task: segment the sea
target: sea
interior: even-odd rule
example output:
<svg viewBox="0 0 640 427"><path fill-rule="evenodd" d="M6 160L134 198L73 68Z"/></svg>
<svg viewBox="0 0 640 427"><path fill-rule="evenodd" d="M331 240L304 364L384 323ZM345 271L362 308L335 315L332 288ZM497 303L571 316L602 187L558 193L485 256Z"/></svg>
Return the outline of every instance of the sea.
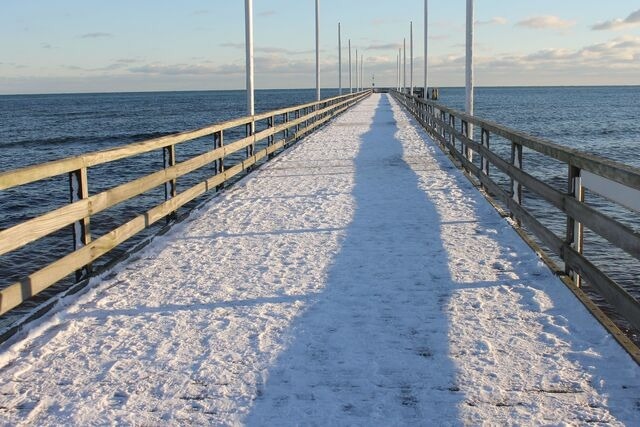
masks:
<svg viewBox="0 0 640 427"><path fill-rule="evenodd" d="M17 168L193 129L245 115L246 107L245 91L218 91L21 95L0 95L0 172ZM640 168L640 86L604 86L600 87L480 87L475 90L475 115L559 144ZM69 202L69 184L66 175L0 192L0 229L6 228ZM13 283L71 250L73 242L68 228L14 252L0 256L0 288ZM585 252L603 270L640 300L640 262L587 230L585 234ZM162 167L162 154L154 151L126 161L91 168L89 172L90 193L94 194ZM92 235L98 236L155 205L164 198L164 190L159 188L91 218ZM525 149L523 169L562 191L566 191L566 166ZM257 113L314 101L315 89L294 90L257 90L255 99ZM524 193L524 205L561 237L566 227L565 218L534 194ZM615 205L596 195L587 193L587 202L640 233L640 214ZM123 245L99 262L96 268L120 257L161 230L162 222ZM177 147L178 161L212 149L212 138L202 138ZM441 104L463 111L465 88L439 88ZM206 169L178 180L178 191L185 189L213 173ZM594 293L593 298L615 317L615 311ZM337 89L322 90L322 98L339 94ZM632 333L636 342L640 341L640 335L621 321L621 325ZM507 178L494 171L495 178L507 186ZM75 280L70 276L57 287L62 289ZM228 140L243 136L238 131L224 136ZM207 197L194 202L181 211L190 210ZM499 146L502 142L492 139L492 144Z"/></svg>

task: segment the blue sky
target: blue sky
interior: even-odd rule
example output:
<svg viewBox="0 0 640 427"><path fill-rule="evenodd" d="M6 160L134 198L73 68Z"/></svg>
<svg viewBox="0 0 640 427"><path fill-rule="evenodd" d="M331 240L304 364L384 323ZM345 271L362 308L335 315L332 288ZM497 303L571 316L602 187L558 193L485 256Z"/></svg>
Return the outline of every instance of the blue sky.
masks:
<svg viewBox="0 0 640 427"><path fill-rule="evenodd" d="M0 8L0 93L25 93L224 89L244 88L244 0L1 0ZM476 0L476 81L478 85L569 85L640 84L640 3L636 0L611 0L607 2L576 0ZM337 23L342 22L344 57L348 38L364 57L366 82L375 74L377 85L394 85L397 48L409 34L409 20L414 21L415 85L421 85L423 65L423 0L321 0L321 55L323 87L337 87ZM255 0L256 84L257 88L294 88L314 86L314 0ZM429 79L432 86L462 86L464 82L464 46L465 0L431 1L429 5ZM347 83L345 63L343 82Z"/></svg>

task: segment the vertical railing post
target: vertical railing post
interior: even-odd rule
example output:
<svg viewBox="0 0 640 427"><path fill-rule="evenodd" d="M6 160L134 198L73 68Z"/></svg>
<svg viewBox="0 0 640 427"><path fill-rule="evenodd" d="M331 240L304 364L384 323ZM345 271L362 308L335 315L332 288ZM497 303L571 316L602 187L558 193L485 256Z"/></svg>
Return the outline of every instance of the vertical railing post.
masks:
<svg viewBox="0 0 640 427"><path fill-rule="evenodd" d="M163 165L164 169L168 169L176 164L175 145L170 145L163 148ZM165 202L173 198L177 195L177 183L176 179L168 180L164 185L165 197ZM177 213L173 212L166 216L167 223L174 219Z"/></svg>
<svg viewBox="0 0 640 427"><path fill-rule="evenodd" d="M275 141L275 135L269 135L267 138L267 147L271 147L273 144L274 139ZM270 129L274 128L273 127L274 119L276 119L272 116L268 118L267 119L267 127ZM270 154L266 157L272 160L273 156L273 153L269 153Z"/></svg>
<svg viewBox="0 0 640 427"><path fill-rule="evenodd" d="M576 252L581 253L583 252L583 225L579 222L569 215L567 215L566 244L570 245ZM568 193L580 202L584 202L584 189L581 180L581 169L569 164L568 179ZM581 276L567 265L565 260L565 272L571 276L577 288L581 286Z"/></svg>
<svg viewBox="0 0 640 427"><path fill-rule="evenodd" d="M290 134L290 130L289 127L286 127L283 134L285 142L286 143L289 139ZM283 114L283 122L284 124L288 124L290 120L289 115L291 114L288 112L284 113Z"/></svg>
<svg viewBox="0 0 640 427"><path fill-rule="evenodd" d="M69 177L70 203L74 203L78 201L89 197L88 184L88 176L87 167L70 172ZM74 251L78 250L91 242L90 223L90 217L88 216L73 223L73 245ZM91 271L91 263L76 271L76 282L86 278Z"/></svg>
<svg viewBox="0 0 640 427"><path fill-rule="evenodd" d="M456 122L454 114L450 114L449 117L449 126L450 126L452 130L450 132L449 151L452 155L454 153L456 140L455 135Z"/></svg>
<svg viewBox="0 0 640 427"><path fill-rule="evenodd" d="M163 165L164 169L168 169L176 164L175 145L170 145L163 148ZM165 200L168 200L176 196L177 192L176 178L166 182L165 183Z"/></svg>
<svg viewBox="0 0 640 427"><path fill-rule="evenodd" d="M463 119L462 121L461 119L461 132L465 137L469 138L469 125L467 121ZM468 149L467 145L464 140L461 140L461 152L462 156L466 159L468 159ZM466 169L466 168L463 164L463 168Z"/></svg>
<svg viewBox="0 0 640 427"><path fill-rule="evenodd" d="M490 145L490 139L489 132L485 129L481 127L481 145L489 151ZM481 154L481 168L483 173L488 177L489 175L489 161L487 157ZM484 184L483 187L484 189Z"/></svg>
<svg viewBox="0 0 640 427"><path fill-rule="evenodd" d="M224 147L224 136L223 129L219 131L214 133L214 149L218 149ZM224 156L215 161L215 170L216 174L221 174L225 171L224 160ZM216 190L220 190L220 189L224 188L224 183L220 183L216 188Z"/></svg>
<svg viewBox="0 0 640 427"><path fill-rule="evenodd" d="M512 141L511 144L511 164L518 169L522 169L523 158L522 149L522 145L516 143ZM517 204L522 205L522 185L518 181L511 177L511 184L512 198Z"/></svg>
<svg viewBox="0 0 640 427"><path fill-rule="evenodd" d="M446 136L446 130L444 124L445 122L446 124L446 112L442 110L440 110L440 119L441 123L440 128L440 134L443 138L443 140Z"/></svg>
<svg viewBox="0 0 640 427"><path fill-rule="evenodd" d="M252 118L250 123L245 124L246 130L246 136L249 137L254 135L255 127L255 122L253 118ZM254 155L255 147L255 138L246 148L246 157L249 158L253 156Z"/></svg>

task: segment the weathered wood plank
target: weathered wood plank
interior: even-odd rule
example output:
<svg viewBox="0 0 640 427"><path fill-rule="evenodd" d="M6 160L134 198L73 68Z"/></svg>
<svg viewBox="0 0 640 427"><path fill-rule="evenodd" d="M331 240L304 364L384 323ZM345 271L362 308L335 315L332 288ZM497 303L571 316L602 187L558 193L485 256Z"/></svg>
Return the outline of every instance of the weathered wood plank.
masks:
<svg viewBox="0 0 640 427"><path fill-rule="evenodd" d="M457 110L441 105L429 100L418 99L419 102L432 106L457 117L457 118L482 127L491 133L503 137L516 143L561 161L592 172L596 174L633 188L640 190L640 169L618 162L586 153L554 143L545 139L523 133L491 121L478 118Z"/></svg>
<svg viewBox="0 0 640 427"><path fill-rule="evenodd" d="M244 171L272 152L284 146L287 141L283 139L264 149L238 164L221 172L162 203L80 248L30 275L24 279L0 290L0 314L3 314L75 271L91 263L131 237L192 200ZM48 213L32 220L31 226L37 225L35 235L45 235L76 220L98 212L148 190L242 149L254 142L254 136L244 138L178 164L122 185ZM343 103L341 108L336 104L316 112L333 110L327 116L310 124L307 128L300 130L301 134L319 126L371 93L367 91ZM29 233L28 221L0 233L0 246L6 253L11 246L8 242L21 233ZM34 234L22 238L33 242ZM296 122L289 122L287 128L295 127ZM211 133L224 130L216 127ZM63 163L63 168L75 163ZM245 123L238 120L232 123ZM177 143L172 140L168 145ZM83 162L87 159L82 157Z"/></svg>
<svg viewBox="0 0 640 427"><path fill-rule="evenodd" d="M0 190L6 189L77 170L85 167L89 167L141 154L171 145L176 145L221 131L251 123L256 118L263 118L274 113L270 112L263 115L244 117L227 121L198 129L165 136L109 149L81 155L17 169L0 173ZM325 101L321 101L283 109L275 110L277 114L298 110L307 106L312 106ZM341 98L346 98L351 95L345 95ZM362 94L356 98L361 99Z"/></svg>
<svg viewBox="0 0 640 427"><path fill-rule="evenodd" d="M62 207L35 218L28 220L13 227L0 231L0 255L16 249L58 230L74 222L95 214L193 171L214 161L240 150L251 143L251 138L244 138L225 146L200 155L171 167L134 180L90 197Z"/></svg>

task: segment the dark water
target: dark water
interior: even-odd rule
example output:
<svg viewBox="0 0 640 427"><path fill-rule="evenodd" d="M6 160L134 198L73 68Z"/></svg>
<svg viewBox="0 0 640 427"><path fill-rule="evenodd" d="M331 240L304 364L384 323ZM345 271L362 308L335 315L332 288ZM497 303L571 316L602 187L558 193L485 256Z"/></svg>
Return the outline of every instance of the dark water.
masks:
<svg viewBox="0 0 640 427"><path fill-rule="evenodd" d="M203 91L190 92L0 96L0 171L116 146L195 128L245 115L245 91ZM542 87L538 88L477 88L476 93L476 115L557 143L640 167L640 87ZM62 176L42 182L0 192L0 228L5 228L69 202L68 177ZM24 248L0 257L0 287L10 284L72 250L71 231L67 228ZM623 252L613 249L587 230L585 252L596 259L596 264L612 276L636 296L640 298L640 264ZM163 167L161 153L155 152L89 169L90 195ZM92 234L94 238L147 210L164 199L164 188L157 188L132 201L123 203L91 218ZM313 101L315 90L259 90L256 95L256 111L260 112ZM524 169L561 190L566 190L566 166L525 150ZM561 237L565 226L564 217L531 194L525 194L525 204ZM638 230L640 226L639 215L612 205L594 195L587 194L590 203ZM213 143L211 137L177 146L177 158L181 161L210 149ZM464 104L464 88L440 88L441 103L461 110ZM179 192L212 174L212 169L206 169L178 180ZM156 228L134 239L115 253L122 252L154 232ZM492 146L506 153L507 145L500 149L501 140L492 140ZM337 90L323 90L323 97L335 95ZM239 132L224 136L228 140L242 136Z"/></svg>

